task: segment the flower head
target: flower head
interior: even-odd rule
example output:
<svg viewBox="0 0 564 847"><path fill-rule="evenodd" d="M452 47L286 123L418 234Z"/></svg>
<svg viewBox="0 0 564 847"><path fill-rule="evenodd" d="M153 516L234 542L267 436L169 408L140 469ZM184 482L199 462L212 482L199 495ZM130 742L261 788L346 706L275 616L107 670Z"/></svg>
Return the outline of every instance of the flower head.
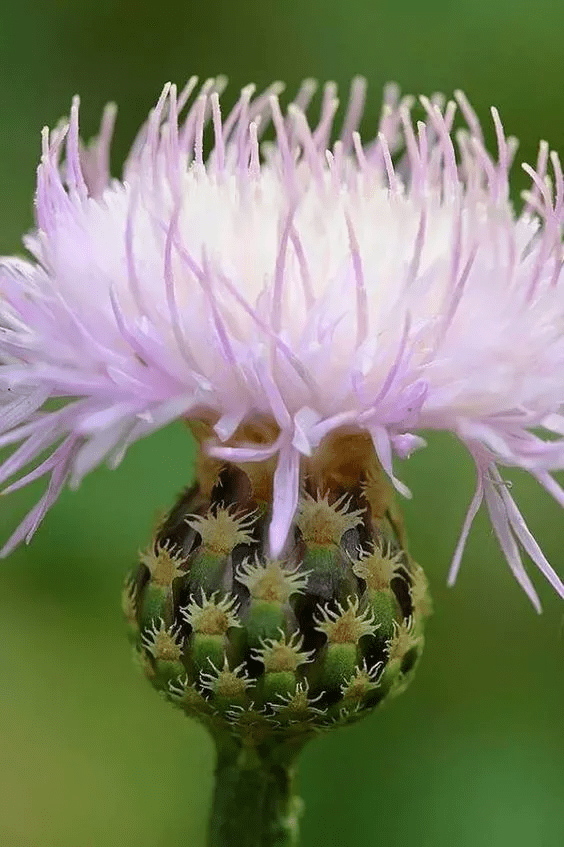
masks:
<svg viewBox="0 0 564 847"><path fill-rule="evenodd" d="M308 82L283 114L275 85L258 95L248 86L229 115L220 113L219 81L206 83L189 106L197 81L192 78L182 92L168 84L134 144L121 181L109 178L107 163L114 108L106 110L99 138L86 150L79 140L77 99L66 127L44 132L36 195L36 229L24 240L31 259L4 258L0 269L0 446L20 444L0 468L0 481L8 480L50 448L48 458L9 486L8 491L50 473L46 493L3 548L5 554L31 536L67 481L74 486L103 460L116 467L130 444L178 417L211 420L215 434L205 448L215 459L248 463L271 458L276 463L269 554L280 556L298 503L301 457L311 455L326 435L341 427L368 432L383 468L401 493L410 494L393 473L392 456L405 457L424 442L416 433L423 428L452 431L467 448L476 464L477 484L450 572L454 580L473 518L484 500L512 572L537 606L538 599L520 558L518 542L563 597L564 586L535 542L498 470L501 465L525 468L564 506L564 493L550 473L564 467L564 438L542 438L534 429L564 436L564 317L562 229L564 218L564 179L558 155L542 143L536 168L524 166L532 181L520 213L510 203L508 173L517 145L505 135L497 111L492 109L498 156L486 152L477 118L461 92L451 101L419 99L426 119L413 124L411 100L389 87L377 138L363 144L357 131L364 93L363 81L355 80L342 130L332 132L337 100L328 86L318 123L311 125L305 114L313 89ZM258 416L274 422L276 434L270 444L239 437L246 424ZM204 152L204 128L212 121L213 148ZM467 126L454 135L453 126L457 105ZM276 141L261 145L261 136L272 122ZM45 403L51 398L72 398L55 408Z"/></svg>

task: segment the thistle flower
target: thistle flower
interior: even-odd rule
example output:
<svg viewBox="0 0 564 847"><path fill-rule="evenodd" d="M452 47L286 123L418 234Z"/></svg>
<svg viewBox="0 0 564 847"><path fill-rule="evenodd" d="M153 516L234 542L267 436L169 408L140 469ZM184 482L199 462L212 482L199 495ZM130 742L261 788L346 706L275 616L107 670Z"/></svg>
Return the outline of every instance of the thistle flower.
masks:
<svg viewBox="0 0 564 847"><path fill-rule="evenodd" d="M73 487L103 460L116 468L130 444L177 418L208 422L210 435L203 447L209 462L273 463L273 507L269 530L269 554L276 559L283 552L297 507L301 466L333 431L367 432L381 466L402 495L410 493L392 471L393 454L403 458L425 443L417 432L423 428L452 431L474 459L478 481L453 559L450 580L455 579L472 522L483 500L510 568L537 608L540 603L520 558L519 543L562 597L564 586L534 540L498 468L523 467L564 506L564 492L550 474L564 467L564 438L563 391L564 360L561 228L564 216L564 179L558 155L542 142L536 167L523 166L532 181L521 212L513 211L508 176L517 142L505 136L497 110L492 108L498 156L486 152L479 122L463 94L416 101L388 87L377 138L362 144L357 128L363 108L364 82L354 80L342 129L332 130L338 102L334 85L325 86L319 121L305 117L315 86L308 80L283 114L277 83L256 97L253 85L245 88L231 112L223 117L219 98L224 80L207 80L196 95L195 77L181 92L168 83L134 143L121 181L110 178L107 159L116 108L107 107L98 138L86 149L79 139L79 99L74 99L68 124L44 132L36 195L36 229L23 240L31 259L3 258L0 268L0 446L21 443L0 467L0 481L9 480L47 450L50 455L4 490L9 492L49 473L48 489L3 548L3 556L32 535L67 481ZM204 128L212 121L213 145L205 154ZM453 131L457 104L466 125ZM276 140L260 142L271 122ZM267 439L257 421L267 421L273 438ZM50 398L66 398L54 409Z"/></svg>
<svg viewBox="0 0 564 847"><path fill-rule="evenodd" d="M407 688L422 652L424 621L431 609L424 572L409 555L393 491L410 496L392 464L424 445L421 429L450 431L465 445L476 466L477 482L450 569L454 581L474 517L484 501L508 564L537 609L540 603L519 554L522 547L563 598L564 587L528 529L499 469L524 468L564 506L564 493L551 474L564 467L564 323L563 268L564 177L558 155L542 143L520 211L510 201L509 174L517 143L506 137L496 108L492 110L498 154L486 152L480 125L465 96L411 99L388 87L377 137L363 144L357 130L363 108L364 81L354 80L342 128L333 130L338 98L332 83L324 88L319 121L305 117L316 86L307 80L283 113L278 83L257 96L249 85L226 116L219 106L224 80L209 80L197 91L194 77L181 92L168 83L132 147L121 181L110 179L108 162L115 107L106 108L98 138L86 148L79 139L77 98L67 125L44 131L36 194L36 228L24 241L31 258L0 261L0 446L19 445L0 467L0 484L14 478L4 494L48 473L47 491L1 550L4 555L31 537L66 483L74 487L102 461L116 468L130 445L176 418L186 420L199 443L195 485L182 494L125 585L123 605L141 665L155 688L209 728L220 751L211 838L212 845L270 845L294 842L298 807L291 796L290 764L311 735L358 719ZM457 107L464 126L453 130ZM203 143L208 122L213 142Z"/></svg>

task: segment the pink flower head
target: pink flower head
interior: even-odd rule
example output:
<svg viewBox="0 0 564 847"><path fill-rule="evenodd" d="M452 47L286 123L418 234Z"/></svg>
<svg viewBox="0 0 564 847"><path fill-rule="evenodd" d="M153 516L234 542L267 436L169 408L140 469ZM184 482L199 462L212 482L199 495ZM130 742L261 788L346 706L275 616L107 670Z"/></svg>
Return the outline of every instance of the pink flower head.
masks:
<svg viewBox="0 0 564 847"><path fill-rule="evenodd" d="M99 137L86 149L79 140L77 99L66 127L44 132L36 195L36 230L24 240L32 259L4 258L0 270L0 446L20 444L0 468L0 482L12 477L48 448L50 457L6 488L11 491L49 473L46 493L3 548L4 555L31 536L67 481L74 486L104 459L115 468L131 443L173 420L213 414L217 439L207 447L216 458L256 461L276 455L270 545L273 556L282 550L297 505L300 455L309 455L328 432L345 425L369 432L384 469L402 495L411 496L392 471L392 456L406 457L425 441L416 433L423 428L452 431L467 448L476 464L477 485L454 557L450 579L455 578L473 518L483 500L511 570L538 609L538 598L520 559L520 544L562 597L564 586L535 542L498 470L501 465L525 468L564 506L564 493L550 473L564 467L564 438L564 387L564 307L561 228L564 221L564 180L558 155L542 143L536 168L524 166L532 182L519 215L509 200L508 173L517 144L505 136L497 111L492 109L498 156L487 153L477 118L461 92L454 101L420 98L422 122L411 117L415 102L388 88L377 137L363 145L357 130L363 107L365 82L354 80L342 128L335 134L336 89L325 85L319 119L311 124L305 114L316 86L308 80L283 113L277 84L256 97L253 85L245 88L230 114L220 114L220 80L205 82L189 106L197 81L192 78L181 93L168 84L136 139L120 182L108 174L108 151L115 111L107 108ZM275 420L280 434L270 446L238 442L237 427L259 414ZM214 147L204 154L204 129L211 121ZM70 398L55 410L43 404L53 397ZM452 131L457 104L466 127ZM260 142L271 123L275 140Z"/></svg>

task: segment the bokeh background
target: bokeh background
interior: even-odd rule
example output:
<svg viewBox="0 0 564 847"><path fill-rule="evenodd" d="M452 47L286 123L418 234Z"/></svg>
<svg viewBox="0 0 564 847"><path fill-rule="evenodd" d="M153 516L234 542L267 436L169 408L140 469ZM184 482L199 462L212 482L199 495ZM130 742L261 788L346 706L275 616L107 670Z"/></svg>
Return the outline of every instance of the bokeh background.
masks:
<svg viewBox="0 0 564 847"><path fill-rule="evenodd" d="M133 134L167 79L182 83L191 73L230 75L229 101L251 79L261 86L276 78L286 79L291 93L304 75L336 80L346 89L352 74L365 73L370 83L366 130L376 125L382 85L391 78L413 93L464 88L485 122L491 103L500 107L507 131L522 139L518 158L533 161L541 137L564 153L564 90L562 86L564 5L560 0L440 0L389 2L374 0L220 0L210 4L183 0L20 0L3 4L0 13L0 253L17 252L21 233L31 225L33 188L41 127L67 112L72 94L81 92L83 133L94 133L103 103L114 98L121 106L113 156L116 174ZM192 446L179 424L134 447L117 473L99 469L75 493L65 492L30 546L0 565L0 845L14 847L204 847L214 751L204 731L162 702L133 668L119 610L121 578L149 537L156 515L192 477ZM436 605L424 659L412 689L383 713L312 743L301 759L301 791L306 802L303 847L404 847L561 847L564 843L563 762L564 649L561 602L537 579L546 612L539 618L509 574L483 515L477 519L456 588L446 589L447 567L473 486L472 469L463 452L449 438L432 437L428 448L400 469L416 498L405 506L413 552L429 573ZM564 574L564 514L527 479L514 476L515 488L524 512L554 565ZM0 503L0 532L4 538L41 490L41 483Z"/></svg>

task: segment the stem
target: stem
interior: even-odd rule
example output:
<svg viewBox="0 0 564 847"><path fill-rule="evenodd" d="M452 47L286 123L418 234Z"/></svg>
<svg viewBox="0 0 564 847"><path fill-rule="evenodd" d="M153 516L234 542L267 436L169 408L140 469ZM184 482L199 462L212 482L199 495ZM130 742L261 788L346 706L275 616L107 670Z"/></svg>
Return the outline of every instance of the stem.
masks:
<svg viewBox="0 0 564 847"><path fill-rule="evenodd" d="M240 748L237 752L219 753L216 769L216 781L210 822L208 847L298 847L298 819L302 805L301 800L293 794L293 767L291 761L275 762L252 749Z"/></svg>

